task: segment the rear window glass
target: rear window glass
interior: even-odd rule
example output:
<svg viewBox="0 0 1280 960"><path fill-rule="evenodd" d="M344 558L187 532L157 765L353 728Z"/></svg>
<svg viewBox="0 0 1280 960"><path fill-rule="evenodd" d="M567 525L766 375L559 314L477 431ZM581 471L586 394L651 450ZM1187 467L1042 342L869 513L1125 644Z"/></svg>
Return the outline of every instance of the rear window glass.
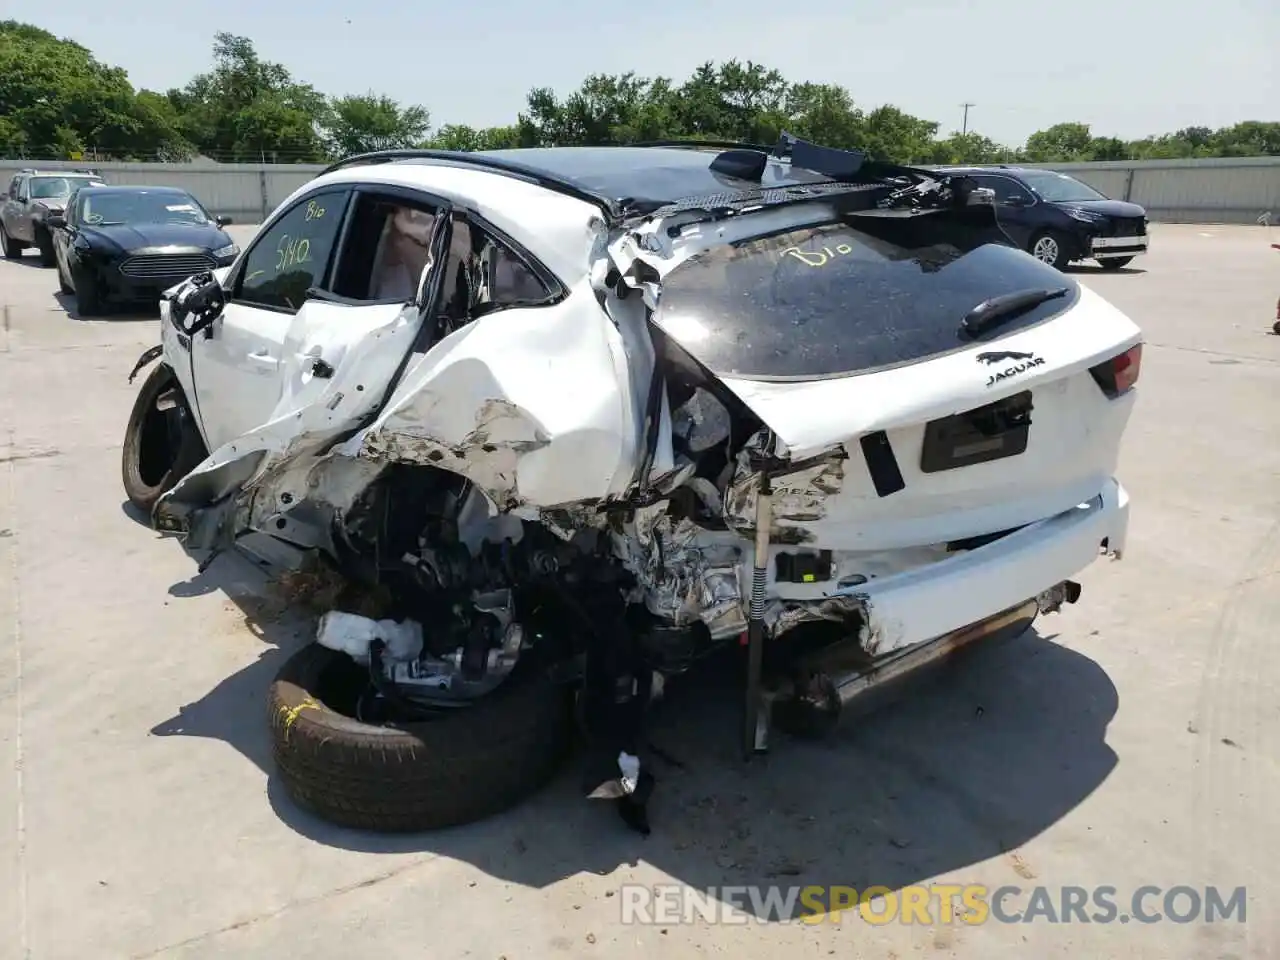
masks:
<svg viewBox="0 0 1280 960"><path fill-rule="evenodd" d="M933 215L913 218L857 217L716 248L681 264L665 280L654 323L715 374L758 379L805 379L858 374L926 359L1028 328L1070 308L1079 295L1075 280L987 233ZM1005 320L975 340L959 333L962 317L986 299L1016 291L1063 287L1070 292Z"/></svg>

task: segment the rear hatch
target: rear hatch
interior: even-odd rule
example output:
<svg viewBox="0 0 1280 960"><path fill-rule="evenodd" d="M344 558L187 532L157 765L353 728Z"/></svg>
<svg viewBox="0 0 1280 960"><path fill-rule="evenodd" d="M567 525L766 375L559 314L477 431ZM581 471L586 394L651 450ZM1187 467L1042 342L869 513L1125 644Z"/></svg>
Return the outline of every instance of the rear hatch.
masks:
<svg viewBox="0 0 1280 960"><path fill-rule="evenodd" d="M1008 530L1061 512L1094 497L1113 473L1134 396L1127 388L1140 360L1140 331L1127 317L1072 278L1016 249L940 228L933 217L857 217L717 247L678 266L666 277L654 323L737 396L772 430L799 471L775 481L775 518L781 535L792 542L839 550L880 550L941 543ZM962 319L985 300L1029 291L1050 292L1041 302L1004 314L977 335L962 330ZM730 514L749 525L753 512L752 478L740 474L726 499Z"/></svg>

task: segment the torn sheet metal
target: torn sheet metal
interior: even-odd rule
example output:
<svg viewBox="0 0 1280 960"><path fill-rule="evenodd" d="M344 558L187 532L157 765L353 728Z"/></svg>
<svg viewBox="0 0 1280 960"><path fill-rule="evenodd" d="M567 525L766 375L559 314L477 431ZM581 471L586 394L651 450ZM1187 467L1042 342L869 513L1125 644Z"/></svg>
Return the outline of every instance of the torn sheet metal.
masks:
<svg viewBox="0 0 1280 960"><path fill-rule="evenodd" d="M352 325L350 313L334 304L310 300L295 319L295 324L318 328L309 335L303 329L290 334L289 340L307 351L287 354L281 370L282 396L266 423L223 444L157 502L156 519L161 523L167 515L190 514L192 510L211 505L238 492L243 494L287 462L322 451L332 439L356 427L371 413L417 333L419 319L416 312L393 304L367 315L364 323ZM318 355L335 357L330 377L315 377L312 366ZM350 339L339 351L334 344L332 328L346 322ZM235 477L233 485L209 482L220 473ZM245 470L229 468L234 463L252 464L252 471L242 477ZM318 345L322 342L329 343L328 354Z"/></svg>
<svg viewBox="0 0 1280 960"><path fill-rule="evenodd" d="M634 522L622 533L614 532L612 536L615 554L639 582L643 602L651 613L678 626L687 626L700 621L706 625L715 640L740 634L746 627L746 610L740 569L742 550L733 534L717 537L686 519L675 521L667 514L668 500L657 504L636 511Z"/></svg>
<svg viewBox="0 0 1280 960"><path fill-rule="evenodd" d="M764 615L765 629L771 637L776 637L803 623L826 622L841 624L852 630L864 628L869 611L865 598L856 595L848 594L835 596L809 602L792 602L774 599L766 604Z"/></svg>
<svg viewBox="0 0 1280 960"><path fill-rule="evenodd" d="M598 303L584 279L581 290L559 303L531 308L512 308L485 316L450 334L411 364L379 418L338 447L342 455L369 459L388 458L437 466L470 478L504 510L524 505L549 508L607 498L625 492L638 459L643 409L637 409L627 346L618 327L601 321Z"/></svg>
<svg viewBox="0 0 1280 960"><path fill-rule="evenodd" d="M521 505L522 499L517 488L519 461L523 456L548 447L552 440L544 426L509 400L491 397L476 412L473 428L456 443L445 443L422 434L406 418L367 433L357 449L360 458L377 462L413 463L438 467L466 477L483 489L500 509L508 509Z"/></svg>

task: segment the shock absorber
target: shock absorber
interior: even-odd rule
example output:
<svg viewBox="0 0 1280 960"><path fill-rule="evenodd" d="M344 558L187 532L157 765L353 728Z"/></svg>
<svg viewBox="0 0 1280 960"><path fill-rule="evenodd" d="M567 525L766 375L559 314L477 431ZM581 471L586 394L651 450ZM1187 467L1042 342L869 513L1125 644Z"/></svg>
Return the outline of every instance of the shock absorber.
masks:
<svg viewBox="0 0 1280 960"><path fill-rule="evenodd" d="M755 539L747 637L748 672L742 735L743 758L749 760L755 753L764 751L767 747L768 717L764 707L761 681L763 650L765 635L764 622L771 521L771 483L767 470L761 469L758 487L755 516Z"/></svg>

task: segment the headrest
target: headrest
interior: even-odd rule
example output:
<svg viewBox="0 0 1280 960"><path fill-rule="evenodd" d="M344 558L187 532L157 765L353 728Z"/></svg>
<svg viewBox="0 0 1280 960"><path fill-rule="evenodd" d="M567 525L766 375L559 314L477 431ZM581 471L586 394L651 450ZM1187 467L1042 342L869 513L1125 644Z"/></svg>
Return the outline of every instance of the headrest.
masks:
<svg viewBox="0 0 1280 960"><path fill-rule="evenodd" d="M434 218L429 214L416 209L406 208L399 208L395 214L393 220L393 229L409 237L422 246L429 246L431 237Z"/></svg>

